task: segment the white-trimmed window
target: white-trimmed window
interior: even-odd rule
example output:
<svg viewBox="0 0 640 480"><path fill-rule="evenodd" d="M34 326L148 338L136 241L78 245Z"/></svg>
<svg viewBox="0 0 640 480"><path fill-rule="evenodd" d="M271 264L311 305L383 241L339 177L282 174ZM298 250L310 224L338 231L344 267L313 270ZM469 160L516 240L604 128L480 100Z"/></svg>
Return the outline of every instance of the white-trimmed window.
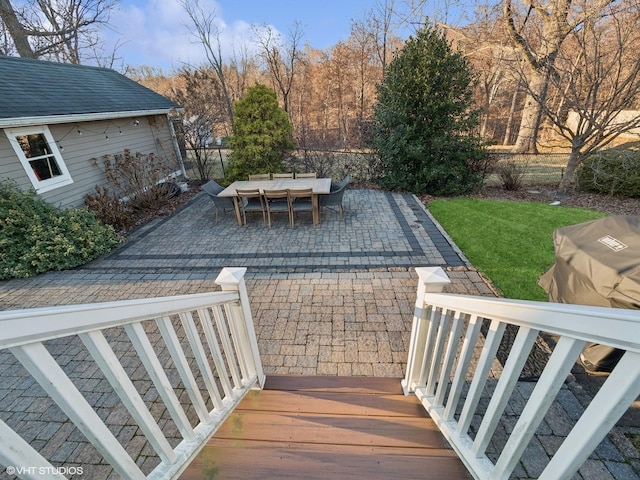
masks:
<svg viewBox="0 0 640 480"><path fill-rule="evenodd" d="M4 131L24 168L34 188L39 194L74 182L73 181L54 140L47 126L40 126L21 129L8 129Z"/></svg>

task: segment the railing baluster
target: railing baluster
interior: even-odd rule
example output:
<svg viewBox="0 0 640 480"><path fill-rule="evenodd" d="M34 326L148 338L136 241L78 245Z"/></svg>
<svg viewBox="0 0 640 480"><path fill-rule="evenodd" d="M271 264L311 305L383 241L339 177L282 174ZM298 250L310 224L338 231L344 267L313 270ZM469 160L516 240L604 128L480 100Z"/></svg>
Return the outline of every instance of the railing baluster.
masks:
<svg viewBox="0 0 640 480"><path fill-rule="evenodd" d="M185 312L180 314L180 318L188 340L203 377L204 382L210 397L216 409L222 408L222 402L218 388L215 383L215 379L207 358L191 312Z"/></svg>
<svg viewBox="0 0 640 480"><path fill-rule="evenodd" d="M227 362L233 383L234 388L238 388L241 384L240 372L236 360L236 356L231 345L230 336L224 317L219 309L213 309L214 318L219 335L219 339L222 344L224 354L227 359Z"/></svg>
<svg viewBox="0 0 640 480"><path fill-rule="evenodd" d="M210 415L207 409L204 401L180 343L174 328L169 317L162 317L155 320L157 324L171 356L178 373L201 422L207 423L210 419Z"/></svg>
<svg viewBox="0 0 640 480"><path fill-rule="evenodd" d="M19 435L5 423L0 419L0 447L0 464L9 467L30 466L26 471L20 474L22 478L30 480L40 480L44 477L39 473L41 468L46 469L45 471L50 472L47 478L54 480L66 480L67 477L56 471L54 467L34 449Z"/></svg>
<svg viewBox="0 0 640 480"><path fill-rule="evenodd" d="M587 342L567 337L561 337L522 412L495 466L494 475L496 479L507 479L515 467L538 426L574 364L576 359Z"/></svg>
<svg viewBox="0 0 640 480"><path fill-rule="evenodd" d="M455 316L447 342L447 349L443 359L440 377L438 383L438 388L436 392L435 401L435 405L444 405L445 396L450 382L451 373L455 360L461 332L464 322L465 315L458 311Z"/></svg>
<svg viewBox="0 0 640 480"><path fill-rule="evenodd" d="M554 480L558 478L571 478L583 463L625 412L630 404L640 396L640 354L635 352L626 352L616 367L580 418L539 478L541 480Z"/></svg>
<svg viewBox="0 0 640 480"><path fill-rule="evenodd" d="M468 327L466 331L451 389L444 413L444 418L447 422L453 419L466 379L466 375L470 365L478 338L482 325L482 319L476 315L472 315L469 321Z"/></svg>
<svg viewBox="0 0 640 480"><path fill-rule="evenodd" d="M448 333L452 318L453 313L451 310L443 309L440 315L440 320L437 327L436 337L434 343L433 352L430 356L434 359L430 363L429 374L427 380L426 392L428 396L433 396L437 385L437 381L439 374L443 367L442 360L445 343L448 337Z"/></svg>
<svg viewBox="0 0 640 480"><path fill-rule="evenodd" d="M230 305L226 304L224 308L228 319L227 325L229 329L230 337L234 347L234 351L236 352L236 360L240 369L241 376L239 378L244 379L250 377L247 359L242 353L241 330L242 315L239 306Z"/></svg>
<svg viewBox="0 0 640 480"><path fill-rule="evenodd" d="M133 345L148 373L177 427L184 439L191 440L195 439L195 434L166 374L140 322L137 323L125 325L125 329Z"/></svg>
<svg viewBox="0 0 640 480"><path fill-rule="evenodd" d="M506 326L506 324L496 320L492 320L490 325L480 357L459 419L456 431L457 436L466 435L478 405L492 365L501 342Z"/></svg>
<svg viewBox="0 0 640 480"><path fill-rule="evenodd" d="M525 327L521 327L518 332L511 348L511 352L505 365L502 373L494 391L490 402L485 413L472 447L472 453L477 456L484 454L504 410L513 391L528 357L528 355L536 339L539 332L535 330Z"/></svg>
<svg viewBox="0 0 640 480"><path fill-rule="evenodd" d="M232 386L229 380L229 374L226 367L212 323L211 317L208 309L200 309L199 313L203 329L216 369L226 397L232 396ZM215 316L215 311L220 307L215 306L213 309Z"/></svg>
<svg viewBox="0 0 640 480"><path fill-rule="evenodd" d="M64 372L42 343L38 342L9 349L26 369L76 426L107 460L121 477L129 479L145 479L144 475L140 469L135 463Z"/></svg>
<svg viewBox="0 0 640 480"><path fill-rule="evenodd" d="M173 463L176 459L176 455L130 379L101 331L79 334L80 338L93 358L124 404L162 460L167 463Z"/></svg>
<svg viewBox="0 0 640 480"><path fill-rule="evenodd" d="M430 314L426 335L426 337L422 340L425 342L423 358L421 360L422 369L421 370L416 384L416 388L428 387L428 381L429 375L433 368L433 364L438 362L438 359L434 356L433 352L435 348L435 343L442 319L443 313L441 309L437 308L429 308Z"/></svg>

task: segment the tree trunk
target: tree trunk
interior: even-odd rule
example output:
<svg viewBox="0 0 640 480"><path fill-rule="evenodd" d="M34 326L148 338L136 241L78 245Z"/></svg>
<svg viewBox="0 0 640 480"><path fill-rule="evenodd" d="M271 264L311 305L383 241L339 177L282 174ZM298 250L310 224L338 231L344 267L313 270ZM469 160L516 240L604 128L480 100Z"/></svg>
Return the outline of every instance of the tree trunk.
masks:
<svg viewBox="0 0 640 480"><path fill-rule="evenodd" d="M530 83L523 108L520 126L514 149L515 153L538 153L537 148L537 142L539 129L542 118L542 106L546 99L546 94L548 83L548 77L545 72L537 71L532 71L530 79Z"/></svg>
<svg viewBox="0 0 640 480"><path fill-rule="evenodd" d="M520 83L519 81L517 87L514 91L508 117L503 140L503 145L507 145L510 143L511 131L514 117L517 103L517 100L520 88Z"/></svg>
<svg viewBox="0 0 640 480"><path fill-rule="evenodd" d="M562 178L560 182L559 187L560 192L567 193L570 189L573 183L577 168L579 167L583 160L583 156L581 152L581 148L574 146L571 151L567 165Z"/></svg>
<svg viewBox="0 0 640 480"><path fill-rule="evenodd" d="M9 0L0 0L0 17L5 25L12 39L18 53L20 57L27 58L37 58L28 40L28 34L27 32L19 21Z"/></svg>

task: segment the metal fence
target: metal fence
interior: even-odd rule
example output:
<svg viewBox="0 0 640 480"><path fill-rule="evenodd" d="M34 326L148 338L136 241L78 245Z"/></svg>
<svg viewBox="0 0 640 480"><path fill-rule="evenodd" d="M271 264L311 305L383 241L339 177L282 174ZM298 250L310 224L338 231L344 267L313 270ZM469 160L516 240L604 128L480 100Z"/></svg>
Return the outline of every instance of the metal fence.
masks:
<svg viewBox="0 0 640 480"><path fill-rule="evenodd" d="M490 167L485 178L485 185L502 187L506 182L517 178L522 186L547 185L557 185L563 177L569 153L521 154L489 152ZM354 183L364 183L373 181L380 167L376 153L368 150L322 150L300 149L295 151L285 165L286 170L301 172L316 172L319 177L330 177L339 180L348 172ZM209 178L220 178L224 176L224 170L229 164L230 149L213 149L210 153ZM185 164L189 178L198 178L192 154L188 150Z"/></svg>
<svg viewBox="0 0 640 480"><path fill-rule="evenodd" d="M515 176L519 179L522 186L547 185L558 185L563 177L569 156L567 153L523 154L503 153L490 152L490 157L492 161L489 173L485 179L485 186L503 186Z"/></svg>

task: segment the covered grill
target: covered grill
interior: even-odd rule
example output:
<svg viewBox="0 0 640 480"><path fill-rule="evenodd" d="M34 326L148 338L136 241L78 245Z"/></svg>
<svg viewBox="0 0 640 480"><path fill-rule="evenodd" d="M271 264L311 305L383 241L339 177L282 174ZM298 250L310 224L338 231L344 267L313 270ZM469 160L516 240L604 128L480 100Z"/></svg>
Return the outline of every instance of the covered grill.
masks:
<svg viewBox="0 0 640 480"><path fill-rule="evenodd" d="M554 233L555 263L540 279L538 283L548 294L549 301L554 302L631 309L640 309L640 216L612 216L558 229ZM610 347L590 343L584 350L581 356L582 363L589 372L610 372L623 353Z"/></svg>

